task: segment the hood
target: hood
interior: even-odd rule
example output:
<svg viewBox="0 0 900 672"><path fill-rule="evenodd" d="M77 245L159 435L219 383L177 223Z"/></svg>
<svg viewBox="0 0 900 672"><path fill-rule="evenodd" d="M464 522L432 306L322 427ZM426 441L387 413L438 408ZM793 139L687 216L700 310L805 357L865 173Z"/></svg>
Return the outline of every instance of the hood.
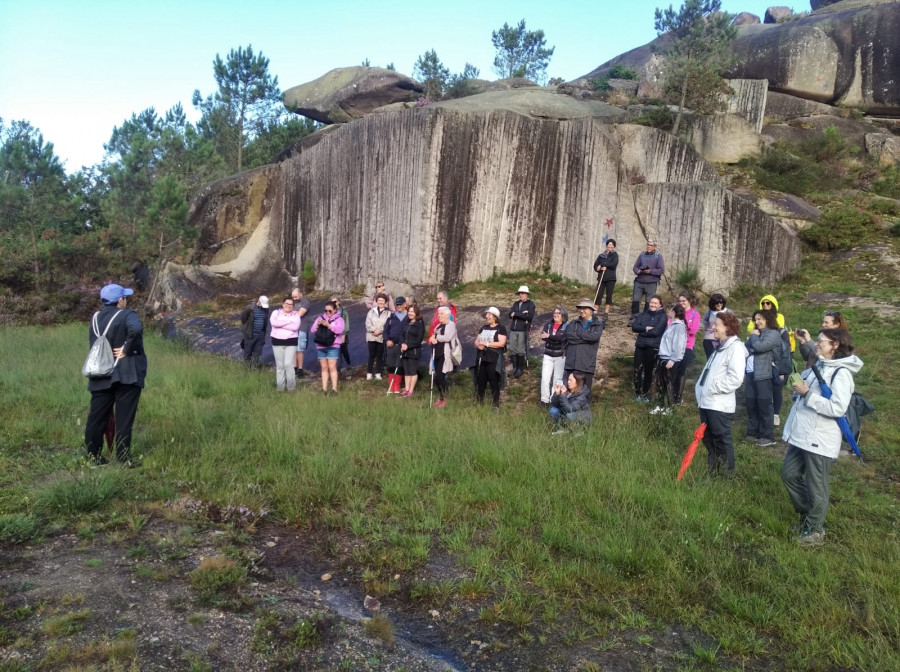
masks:
<svg viewBox="0 0 900 672"><path fill-rule="evenodd" d="M776 313L780 312L779 303L775 296L771 295L766 295L760 298L759 305L759 309L762 310L762 301L771 301L776 311Z"/></svg>
<svg viewBox="0 0 900 672"><path fill-rule="evenodd" d="M851 373L855 374L863 367L863 363L861 359L855 355L851 354L850 356L838 359L826 360L819 356L818 360L823 366L823 378L829 383L830 377L836 368L847 368Z"/></svg>

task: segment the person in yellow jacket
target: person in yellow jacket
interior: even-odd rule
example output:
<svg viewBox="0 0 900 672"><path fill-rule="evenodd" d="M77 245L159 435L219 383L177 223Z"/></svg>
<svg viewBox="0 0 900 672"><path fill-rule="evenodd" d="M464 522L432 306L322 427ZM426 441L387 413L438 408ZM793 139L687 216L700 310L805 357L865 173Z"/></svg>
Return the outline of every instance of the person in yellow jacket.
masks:
<svg viewBox="0 0 900 672"><path fill-rule="evenodd" d="M780 426L780 413L783 403L783 399L782 388L786 381L786 376L777 375L772 377L773 387L774 426ZM785 327L785 320L784 315L780 312L777 298L773 295L769 294L762 297L759 302L759 310L771 310L775 312L777 317L778 330L781 332ZM790 344L792 354L796 348L796 343L793 331L789 331L788 334ZM752 333L754 326L754 321L750 319L747 329L748 333Z"/></svg>

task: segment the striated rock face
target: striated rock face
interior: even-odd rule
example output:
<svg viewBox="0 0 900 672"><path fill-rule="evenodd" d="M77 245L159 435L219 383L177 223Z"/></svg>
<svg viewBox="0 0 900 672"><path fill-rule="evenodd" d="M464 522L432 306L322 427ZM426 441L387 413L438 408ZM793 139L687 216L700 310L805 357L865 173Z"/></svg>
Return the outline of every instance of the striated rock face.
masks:
<svg viewBox="0 0 900 672"><path fill-rule="evenodd" d="M422 86L414 80L397 72L380 68L356 66L334 69L314 81L288 89L283 95L284 105L291 111L327 124L343 123L367 114L380 107L394 103L412 100L423 91Z"/></svg>
<svg viewBox="0 0 900 672"><path fill-rule="evenodd" d="M844 0L818 8L817 12L783 23L741 24L733 48L737 59L727 76L744 79L768 79L770 90L789 94L810 100L853 107L870 113L900 115L900 10L900 3L895 0ZM584 76L590 78L603 76L615 63L637 68L642 74L638 95L657 95L660 61L672 42L667 35L617 57Z"/></svg>
<svg viewBox="0 0 900 672"><path fill-rule="evenodd" d="M469 111L437 106L375 114L338 127L320 139L307 138L282 162L251 177L242 176L213 185L193 212L193 222L204 231L199 268L231 269L227 282L243 287L259 281L253 270L236 270L259 246L240 248L236 239L224 246L211 242L226 234L243 235L241 193L261 206L257 215L268 242L263 257L278 264L285 276L296 276L307 258L315 264L320 288L341 289L378 277L417 290L488 278L495 272L545 268L589 283L594 279L591 263L608 236L616 238L624 267L642 250L647 236L657 237L671 273L686 263L698 263L708 289L726 289L741 281L769 284L796 269L801 254L797 238L752 204L737 198L720 185L715 171L696 151L668 134L644 126L610 124L592 117L557 120L534 118L503 109ZM620 276L623 283L631 282L627 271Z"/></svg>

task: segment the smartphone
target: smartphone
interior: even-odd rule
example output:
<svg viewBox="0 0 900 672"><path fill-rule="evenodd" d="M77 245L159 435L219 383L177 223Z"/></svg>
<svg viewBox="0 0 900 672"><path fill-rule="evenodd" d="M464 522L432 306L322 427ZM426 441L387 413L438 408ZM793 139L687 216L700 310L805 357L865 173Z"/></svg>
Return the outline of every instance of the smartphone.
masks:
<svg viewBox="0 0 900 672"><path fill-rule="evenodd" d="M793 372L788 377L788 386L792 386L799 383L803 380L799 373Z"/></svg>

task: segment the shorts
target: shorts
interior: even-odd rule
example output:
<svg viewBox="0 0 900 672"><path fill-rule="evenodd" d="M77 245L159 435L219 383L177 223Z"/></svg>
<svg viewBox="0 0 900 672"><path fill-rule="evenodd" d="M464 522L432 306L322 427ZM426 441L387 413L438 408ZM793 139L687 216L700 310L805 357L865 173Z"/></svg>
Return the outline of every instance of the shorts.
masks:
<svg viewBox="0 0 900 672"><path fill-rule="evenodd" d="M334 347L321 348L317 348L317 356L318 360L337 360L339 357L340 346L332 346Z"/></svg>
<svg viewBox="0 0 900 672"><path fill-rule="evenodd" d="M419 363L417 359L407 358L402 358L402 363L405 376L418 376L418 365Z"/></svg>
<svg viewBox="0 0 900 672"><path fill-rule="evenodd" d="M297 352L303 352L306 350L308 339L308 332L300 331L298 335Z"/></svg>

